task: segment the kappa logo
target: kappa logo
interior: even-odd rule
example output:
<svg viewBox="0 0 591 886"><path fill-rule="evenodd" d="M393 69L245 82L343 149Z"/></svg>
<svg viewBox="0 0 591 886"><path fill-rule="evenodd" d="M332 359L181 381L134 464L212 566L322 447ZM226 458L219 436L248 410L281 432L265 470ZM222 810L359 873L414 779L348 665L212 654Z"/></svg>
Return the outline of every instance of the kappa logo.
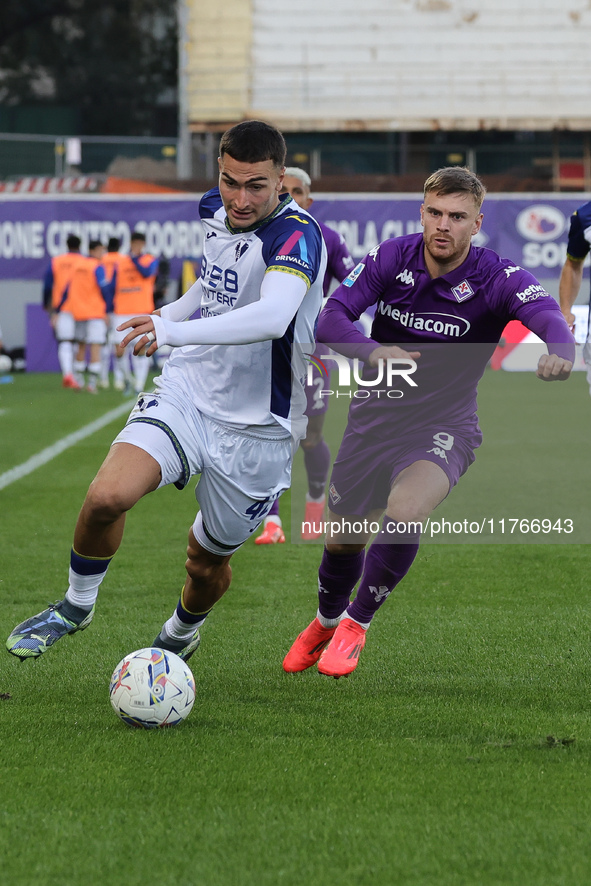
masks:
<svg viewBox="0 0 591 886"><path fill-rule="evenodd" d="M397 275L396 279L401 281L402 283L414 286L415 281L412 272L407 269L405 269Z"/></svg>
<svg viewBox="0 0 591 886"><path fill-rule="evenodd" d="M434 453L448 463L446 452L450 451L454 442L454 436L445 432L438 432L433 437L433 441L435 445L432 449L426 451L429 453Z"/></svg>
<svg viewBox="0 0 591 886"><path fill-rule="evenodd" d="M377 244L373 249L369 251L368 256L372 258L374 262L376 261L379 249L381 244Z"/></svg>
<svg viewBox="0 0 591 886"><path fill-rule="evenodd" d="M452 288L452 292L459 303L467 299L474 294L474 293L468 282L464 280L457 286Z"/></svg>
<svg viewBox="0 0 591 886"><path fill-rule="evenodd" d="M505 269L505 273L507 278L511 276L514 273L523 269L519 266L511 266L506 268Z"/></svg>

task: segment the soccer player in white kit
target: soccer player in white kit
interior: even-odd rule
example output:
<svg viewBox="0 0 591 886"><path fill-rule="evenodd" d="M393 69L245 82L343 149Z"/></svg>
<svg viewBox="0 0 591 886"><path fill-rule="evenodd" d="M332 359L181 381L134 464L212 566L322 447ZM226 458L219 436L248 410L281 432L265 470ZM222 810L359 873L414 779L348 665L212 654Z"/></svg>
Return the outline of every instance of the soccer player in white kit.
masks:
<svg viewBox="0 0 591 886"><path fill-rule="evenodd" d="M151 356L161 344L174 348L151 395L141 395L90 486L77 521L70 558L69 587L63 600L17 626L7 640L8 651L22 659L38 657L63 636L86 628L92 619L99 587L122 540L126 514L141 497L168 483L183 488L192 476L201 474L195 493L201 508L189 532L185 583L178 605L152 644L188 659L200 643L199 627L231 582L230 557L259 526L277 496L289 486L293 454L306 429L306 357L312 354L326 266L326 248L317 222L286 195L280 198L286 157L285 141L278 129L259 121L247 121L229 129L220 141L219 186L203 196L199 208L205 235L201 277L182 298L151 315L133 318L121 326L130 330L123 343ZM199 307L200 320L189 319Z"/></svg>

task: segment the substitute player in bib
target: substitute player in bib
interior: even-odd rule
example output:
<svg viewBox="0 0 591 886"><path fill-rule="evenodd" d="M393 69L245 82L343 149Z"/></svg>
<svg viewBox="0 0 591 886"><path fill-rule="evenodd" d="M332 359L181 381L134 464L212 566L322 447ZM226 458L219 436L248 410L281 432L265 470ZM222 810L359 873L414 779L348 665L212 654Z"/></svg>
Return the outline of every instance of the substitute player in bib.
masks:
<svg viewBox="0 0 591 886"><path fill-rule="evenodd" d="M574 340L556 302L531 274L488 249L473 246L470 239L481 229L484 186L467 168L442 168L427 179L421 213L423 233L387 240L371 251L329 299L319 321L317 338L342 354L364 362L360 397L353 398L347 425L329 483L330 523L320 569L317 616L295 641L282 664L292 674L317 664L320 673L338 678L355 670L373 616L411 567L418 551L421 527L472 462L481 438L476 411L476 387L508 321L518 319L547 343L548 353L540 358L536 375L547 382L569 378L574 357ZM356 328L355 322L370 305L377 307L369 339ZM388 364L397 371L398 386L386 389L379 376L387 359L401 362ZM365 548L376 527L379 531L366 553ZM354 601L349 598L360 579Z"/></svg>
<svg viewBox="0 0 591 886"><path fill-rule="evenodd" d="M74 360L74 347L73 328L57 329L58 316L64 291L71 277L73 267L80 253L81 239L76 234L70 233L66 239L67 252L52 258L44 276L43 289L43 301L44 309L49 313L58 348L58 359L62 375L62 386L68 388L79 389L79 385L74 378L73 366Z"/></svg>
<svg viewBox="0 0 591 886"><path fill-rule="evenodd" d="M199 644L199 627L231 583L230 558L258 527L277 496L289 486L293 451L306 431L304 382L308 357L313 350L314 330L322 300L322 283L326 266L326 249L317 223L288 197L280 198L286 151L280 131L261 121L247 121L227 130L220 142L219 187L203 196L199 209L205 232L201 277L182 298L162 308L161 313L127 320L124 347L135 341L134 351L152 353L163 343L173 347L152 394L141 395L88 491L76 525L65 599L15 628L7 642L8 651L21 658L38 657L63 636L85 628L92 619L99 587L122 540L127 511L143 496L168 483L184 487L194 475L201 474L195 492L201 508L189 532L185 583L178 605L152 644L188 659ZM199 307L201 319L189 319Z"/></svg>
<svg viewBox="0 0 591 886"><path fill-rule="evenodd" d="M121 344L126 333L119 328L122 324L136 315L152 313L155 307L154 300L154 287L159 266L159 260L145 251L146 237L142 231L133 231L131 235L129 255L120 255L114 264L112 277L113 299L112 312L110 316L110 336L114 346L114 388L128 393L132 387L138 394L144 390L150 366L150 362L143 353L130 355Z"/></svg>
<svg viewBox="0 0 591 886"><path fill-rule="evenodd" d="M65 288L58 307L56 331L62 338L70 338L77 343L73 366L76 388L83 388L85 383L85 374L87 371L87 390L92 393L96 393L101 364L101 352L106 341L107 329L107 303L109 299L108 286L104 269L101 262L105 249L100 240L89 241L89 256L78 255L73 263L70 280Z"/></svg>
<svg viewBox="0 0 591 886"><path fill-rule="evenodd" d="M313 540L322 536L322 530L314 528L322 525L325 511L325 492L330 466L330 450L323 436L323 427L329 400L319 395L324 383L321 373L313 363L313 385L306 385L308 423L306 437L301 441L308 484L302 534L302 540ZM343 237L323 223L318 222L327 248L327 266L323 284L323 293L326 298L334 281L342 282L353 267L354 263ZM295 167L286 167L281 193L288 193L301 208L308 210L314 201L311 195L311 179L305 170ZM285 536L279 516L279 498L274 504L264 522L264 530L255 541L256 545L285 543ZM314 357L320 353L317 347Z"/></svg>

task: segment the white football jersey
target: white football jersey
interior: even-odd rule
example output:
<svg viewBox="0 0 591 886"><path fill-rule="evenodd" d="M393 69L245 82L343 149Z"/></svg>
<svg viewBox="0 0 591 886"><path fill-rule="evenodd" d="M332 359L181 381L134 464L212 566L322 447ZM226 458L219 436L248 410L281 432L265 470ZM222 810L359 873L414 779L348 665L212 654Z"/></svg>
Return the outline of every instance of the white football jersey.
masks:
<svg viewBox="0 0 591 886"><path fill-rule="evenodd" d="M161 384L171 383L189 397L201 412L225 424L275 434L283 427L298 441L305 433L305 383L308 358L314 351L315 327L322 303L322 287L326 264L326 249L317 221L289 198L283 198L273 213L249 229L235 230L229 225L219 191L216 187L202 197L199 208L204 230L204 251L201 266L201 317L211 317L230 312L236 312L236 323L240 324L239 308L260 300L260 290L266 273L271 270L299 276L306 282L308 290L284 335L278 339L238 345L190 345L174 348L163 368Z"/></svg>

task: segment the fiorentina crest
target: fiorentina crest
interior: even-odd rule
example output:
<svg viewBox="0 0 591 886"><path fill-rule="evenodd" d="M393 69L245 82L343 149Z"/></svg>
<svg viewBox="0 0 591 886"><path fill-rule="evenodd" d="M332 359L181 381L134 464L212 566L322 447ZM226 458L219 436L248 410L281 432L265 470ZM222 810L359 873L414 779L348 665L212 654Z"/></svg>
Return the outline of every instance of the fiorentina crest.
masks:
<svg viewBox="0 0 591 886"><path fill-rule="evenodd" d="M468 282L464 280L457 286L452 288L452 292L458 302L462 302L474 294Z"/></svg>

